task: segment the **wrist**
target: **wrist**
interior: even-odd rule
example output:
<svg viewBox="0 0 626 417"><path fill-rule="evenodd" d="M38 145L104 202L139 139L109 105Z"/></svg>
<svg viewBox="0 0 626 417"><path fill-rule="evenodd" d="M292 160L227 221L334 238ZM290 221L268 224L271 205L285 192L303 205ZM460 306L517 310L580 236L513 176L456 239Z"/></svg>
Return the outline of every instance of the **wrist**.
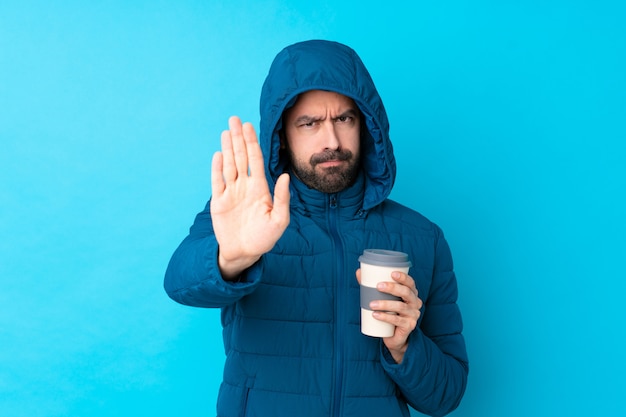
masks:
<svg viewBox="0 0 626 417"><path fill-rule="evenodd" d="M396 363L397 364L401 364L401 361L402 362L408 346L408 343L406 343L398 349L394 349L388 348L388 350L391 356Z"/></svg>
<svg viewBox="0 0 626 417"><path fill-rule="evenodd" d="M228 260L223 257L221 253L218 256L218 266L223 279L226 281L233 282L238 280L243 272L244 271L256 262L260 258L239 258L232 260Z"/></svg>

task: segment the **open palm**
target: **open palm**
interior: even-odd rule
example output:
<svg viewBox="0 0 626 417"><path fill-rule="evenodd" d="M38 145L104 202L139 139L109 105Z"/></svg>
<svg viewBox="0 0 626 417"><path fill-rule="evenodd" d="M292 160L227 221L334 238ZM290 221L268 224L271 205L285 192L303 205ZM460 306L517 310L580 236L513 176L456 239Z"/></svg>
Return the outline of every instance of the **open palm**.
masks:
<svg viewBox="0 0 626 417"><path fill-rule="evenodd" d="M216 238L219 245L219 264L225 279L234 278L272 248L283 233L289 223L289 178L287 174L281 175L277 181L273 199L270 192L264 169L263 156L254 129L250 123L242 124L238 117L234 116L229 119L229 130L222 132L221 141L222 150L214 154L211 173L212 195L210 209Z"/></svg>

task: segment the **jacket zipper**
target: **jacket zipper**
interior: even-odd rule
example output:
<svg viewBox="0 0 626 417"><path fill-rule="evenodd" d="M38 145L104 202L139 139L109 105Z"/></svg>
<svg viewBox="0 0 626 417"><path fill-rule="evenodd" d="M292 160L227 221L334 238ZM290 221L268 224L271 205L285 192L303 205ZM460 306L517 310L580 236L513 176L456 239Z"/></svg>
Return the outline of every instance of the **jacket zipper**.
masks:
<svg viewBox="0 0 626 417"><path fill-rule="evenodd" d="M340 327L343 320L342 308L344 296L344 281L342 277L344 269L343 245L337 229L337 219L338 215L337 208L337 196L333 194L329 196L329 214L328 219L329 229L334 243L336 258L335 286L337 290L335 300L335 309L336 313L335 318L334 334L335 348L335 369L334 380L335 378L333 401L333 410L332 415L337 417L341 415L341 410L343 383L343 360L344 350L342 333Z"/></svg>

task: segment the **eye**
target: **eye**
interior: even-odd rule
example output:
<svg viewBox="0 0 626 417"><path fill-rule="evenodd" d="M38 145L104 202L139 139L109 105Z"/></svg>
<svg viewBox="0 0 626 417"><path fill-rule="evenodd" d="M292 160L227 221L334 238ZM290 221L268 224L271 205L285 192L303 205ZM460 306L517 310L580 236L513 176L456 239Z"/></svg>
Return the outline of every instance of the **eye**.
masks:
<svg viewBox="0 0 626 417"><path fill-rule="evenodd" d="M306 122L298 124L297 126L299 129L310 130L314 129L317 123L314 121L308 121L310 122Z"/></svg>
<svg viewBox="0 0 626 417"><path fill-rule="evenodd" d="M348 116L344 115L345 116L340 116L335 120L340 123L347 123L352 122L354 118L352 116Z"/></svg>

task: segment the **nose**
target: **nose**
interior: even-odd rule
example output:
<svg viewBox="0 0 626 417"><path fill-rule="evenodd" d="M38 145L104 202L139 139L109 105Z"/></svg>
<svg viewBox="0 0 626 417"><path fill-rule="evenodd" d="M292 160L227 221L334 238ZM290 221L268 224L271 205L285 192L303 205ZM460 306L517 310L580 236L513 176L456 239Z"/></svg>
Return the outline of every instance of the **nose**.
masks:
<svg viewBox="0 0 626 417"><path fill-rule="evenodd" d="M325 126L325 144L324 148L331 150L336 150L340 148L341 143L337 130L336 132L336 127L335 123L331 120L326 120L324 124Z"/></svg>

